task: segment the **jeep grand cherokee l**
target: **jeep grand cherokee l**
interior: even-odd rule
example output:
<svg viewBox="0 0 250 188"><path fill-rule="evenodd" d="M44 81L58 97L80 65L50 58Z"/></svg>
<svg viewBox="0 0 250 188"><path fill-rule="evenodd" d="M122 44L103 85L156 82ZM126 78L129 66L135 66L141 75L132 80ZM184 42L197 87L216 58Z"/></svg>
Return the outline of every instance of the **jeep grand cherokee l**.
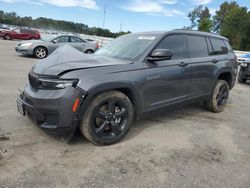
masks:
<svg viewBox="0 0 250 188"><path fill-rule="evenodd" d="M42 129L61 135L71 135L79 127L84 136L94 144L106 145L115 143L125 136L130 128L133 120L161 108L202 101L209 110L216 113L223 111L229 96L229 90L234 87L237 71L237 62L236 57L227 39L221 36L207 33L181 30L175 30L168 32L154 32L130 34L118 38L97 51L94 55L85 55L69 46L65 46L58 49L48 58L38 61L32 68L29 74L29 82L17 99L18 112L29 117Z"/></svg>

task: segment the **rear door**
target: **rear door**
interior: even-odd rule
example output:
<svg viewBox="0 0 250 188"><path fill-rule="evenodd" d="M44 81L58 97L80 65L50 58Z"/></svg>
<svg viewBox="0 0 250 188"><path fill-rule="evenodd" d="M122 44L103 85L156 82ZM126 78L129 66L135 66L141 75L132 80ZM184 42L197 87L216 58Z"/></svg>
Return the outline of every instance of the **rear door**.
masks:
<svg viewBox="0 0 250 188"><path fill-rule="evenodd" d="M78 37L72 36L71 37L70 45L82 52L84 52L85 47L86 45L86 41L85 41L82 39Z"/></svg>
<svg viewBox="0 0 250 188"><path fill-rule="evenodd" d="M189 60L190 71L191 75L189 91L188 97L190 98L201 97L204 95L210 94L212 90L214 77L213 73L215 72L216 68L216 62L213 56L210 56L212 52L212 48L209 39L203 36L193 35L185 35L186 37L187 44L187 48Z"/></svg>
<svg viewBox="0 0 250 188"><path fill-rule="evenodd" d="M146 74L147 82L144 87L145 108L148 110L169 105L183 101L186 99L188 93L189 77L189 73L188 60L186 57L186 52L184 36L180 34L167 35L163 40L156 45L155 49L167 49L171 51L173 55L171 59L167 60L152 62L145 62L146 70Z"/></svg>

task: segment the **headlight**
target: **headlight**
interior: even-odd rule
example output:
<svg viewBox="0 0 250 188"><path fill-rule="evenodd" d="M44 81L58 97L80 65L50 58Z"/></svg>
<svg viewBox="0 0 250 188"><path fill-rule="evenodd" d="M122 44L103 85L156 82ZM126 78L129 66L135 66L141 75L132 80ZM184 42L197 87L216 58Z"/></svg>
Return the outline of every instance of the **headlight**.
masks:
<svg viewBox="0 0 250 188"><path fill-rule="evenodd" d="M19 46L25 47L28 47L32 45L32 43L24 43Z"/></svg>
<svg viewBox="0 0 250 188"><path fill-rule="evenodd" d="M247 67L249 65L246 63L241 63L242 68L243 67Z"/></svg>
<svg viewBox="0 0 250 188"><path fill-rule="evenodd" d="M76 79L69 79L71 80L67 79L68 80L64 79L54 79L40 78L39 81L39 88L42 89L62 89L66 88L70 86L76 86L78 82L78 80Z"/></svg>

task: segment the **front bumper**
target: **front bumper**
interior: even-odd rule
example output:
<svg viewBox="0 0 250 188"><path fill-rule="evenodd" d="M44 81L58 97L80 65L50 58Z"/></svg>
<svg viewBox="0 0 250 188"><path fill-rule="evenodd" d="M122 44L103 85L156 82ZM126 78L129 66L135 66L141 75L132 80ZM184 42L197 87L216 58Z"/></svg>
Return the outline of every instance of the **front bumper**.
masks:
<svg viewBox="0 0 250 188"><path fill-rule="evenodd" d="M74 133L80 121L77 114L79 109L80 104L77 111L75 112L72 111L72 108L76 99L79 98L81 102L83 101L84 97L83 92L73 87L68 88L59 90L34 90L29 84L25 86L24 92L20 93L17 98L17 103L22 105L24 111L24 115L25 115L30 119L39 127L43 130L50 134L64 136Z"/></svg>
<svg viewBox="0 0 250 188"><path fill-rule="evenodd" d="M244 79L250 79L250 62L247 67L242 67L240 68L239 77L243 78Z"/></svg>
<svg viewBox="0 0 250 188"><path fill-rule="evenodd" d="M25 47L20 46L16 46L15 49L15 50L17 53L21 53L27 55L33 55L33 49L32 49Z"/></svg>

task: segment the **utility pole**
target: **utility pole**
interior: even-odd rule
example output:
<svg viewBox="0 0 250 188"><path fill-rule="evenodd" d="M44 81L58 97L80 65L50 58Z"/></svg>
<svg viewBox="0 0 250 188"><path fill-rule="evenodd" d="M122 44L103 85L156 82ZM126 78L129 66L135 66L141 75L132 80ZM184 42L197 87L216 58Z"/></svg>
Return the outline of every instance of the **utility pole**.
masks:
<svg viewBox="0 0 250 188"><path fill-rule="evenodd" d="M121 34L122 30L122 24L120 24L120 31L119 31Z"/></svg>
<svg viewBox="0 0 250 188"><path fill-rule="evenodd" d="M104 0L104 10L103 14L104 12L103 17L103 29L105 29L106 13L107 5L107 0Z"/></svg>

